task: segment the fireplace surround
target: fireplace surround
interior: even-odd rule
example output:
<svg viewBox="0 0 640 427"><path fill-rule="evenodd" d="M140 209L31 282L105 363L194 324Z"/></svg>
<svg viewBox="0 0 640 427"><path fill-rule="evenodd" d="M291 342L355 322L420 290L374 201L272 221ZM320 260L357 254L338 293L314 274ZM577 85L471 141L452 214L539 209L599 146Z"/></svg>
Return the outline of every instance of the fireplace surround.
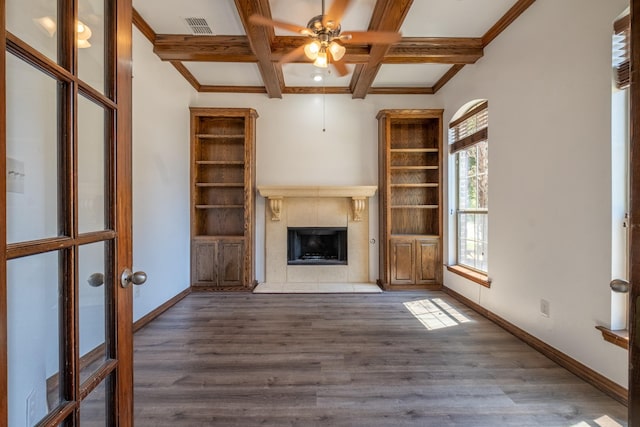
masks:
<svg viewBox="0 0 640 427"><path fill-rule="evenodd" d="M258 186L259 194L267 199L265 214L265 283L369 283L369 206L368 199L375 194L377 187L373 186ZM345 262L339 263L326 262L302 265L289 262L288 242L290 229L300 228L345 229L346 257Z"/></svg>

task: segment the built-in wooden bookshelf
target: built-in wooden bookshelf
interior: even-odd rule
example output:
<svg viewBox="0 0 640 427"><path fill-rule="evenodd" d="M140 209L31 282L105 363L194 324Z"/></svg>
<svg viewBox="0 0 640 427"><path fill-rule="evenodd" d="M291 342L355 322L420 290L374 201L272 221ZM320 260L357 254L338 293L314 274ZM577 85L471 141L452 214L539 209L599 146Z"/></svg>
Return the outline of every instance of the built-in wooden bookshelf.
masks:
<svg viewBox="0 0 640 427"><path fill-rule="evenodd" d="M255 284L253 262L255 203L255 122L258 114L252 109L214 108L191 108L191 278L192 287L226 290L252 289Z"/></svg>
<svg viewBox="0 0 640 427"><path fill-rule="evenodd" d="M379 284L386 289L400 289L424 287L437 288L441 287L442 267L441 257L442 215L442 110L381 110L377 116L379 123L380 262Z"/></svg>

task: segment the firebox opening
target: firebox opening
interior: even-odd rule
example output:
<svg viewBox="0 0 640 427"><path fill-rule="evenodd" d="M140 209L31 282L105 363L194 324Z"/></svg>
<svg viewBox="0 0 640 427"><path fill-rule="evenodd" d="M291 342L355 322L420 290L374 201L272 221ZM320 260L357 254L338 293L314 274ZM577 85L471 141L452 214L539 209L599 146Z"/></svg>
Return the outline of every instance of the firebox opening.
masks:
<svg viewBox="0 0 640 427"><path fill-rule="evenodd" d="M347 227L289 227L287 245L288 265L347 265Z"/></svg>

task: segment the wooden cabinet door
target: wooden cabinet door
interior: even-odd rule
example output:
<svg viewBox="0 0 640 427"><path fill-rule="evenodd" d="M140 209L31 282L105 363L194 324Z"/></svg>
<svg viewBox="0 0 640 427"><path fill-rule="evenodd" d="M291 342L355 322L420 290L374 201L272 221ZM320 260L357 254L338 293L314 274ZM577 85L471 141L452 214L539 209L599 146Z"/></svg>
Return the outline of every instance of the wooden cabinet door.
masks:
<svg viewBox="0 0 640 427"><path fill-rule="evenodd" d="M440 263L439 256L439 242L435 239L417 239L416 242L416 284L422 284L439 283L439 268Z"/></svg>
<svg viewBox="0 0 640 427"><path fill-rule="evenodd" d="M391 285L400 285L415 284L415 256L414 242L413 240L399 239L390 239L391 253Z"/></svg>
<svg viewBox="0 0 640 427"><path fill-rule="evenodd" d="M218 281L216 256L217 244L216 242L194 242L192 249L193 253L192 258L192 282L194 286L217 286Z"/></svg>
<svg viewBox="0 0 640 427"><path fill-rule="evenodd" d="M218 285L223 287L234 286L242 287L244 284L243 263L244 257L244 243L241 241L230 241L220 240L218 248Z"/></svg>

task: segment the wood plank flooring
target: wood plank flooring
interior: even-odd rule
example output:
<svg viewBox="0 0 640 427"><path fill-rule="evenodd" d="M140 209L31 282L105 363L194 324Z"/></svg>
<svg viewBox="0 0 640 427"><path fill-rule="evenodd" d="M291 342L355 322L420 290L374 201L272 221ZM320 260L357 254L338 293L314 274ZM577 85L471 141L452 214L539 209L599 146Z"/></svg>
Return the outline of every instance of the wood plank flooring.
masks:
<svg viewBox="0 0 640 427"><path fill-rule="evenodd" d="M279 294L193 293L135 334L135 426L367 426L520 426L626 426L626 408L554 363L497 326L456 302L444 293L427 291L374 294Z"/></svg>

